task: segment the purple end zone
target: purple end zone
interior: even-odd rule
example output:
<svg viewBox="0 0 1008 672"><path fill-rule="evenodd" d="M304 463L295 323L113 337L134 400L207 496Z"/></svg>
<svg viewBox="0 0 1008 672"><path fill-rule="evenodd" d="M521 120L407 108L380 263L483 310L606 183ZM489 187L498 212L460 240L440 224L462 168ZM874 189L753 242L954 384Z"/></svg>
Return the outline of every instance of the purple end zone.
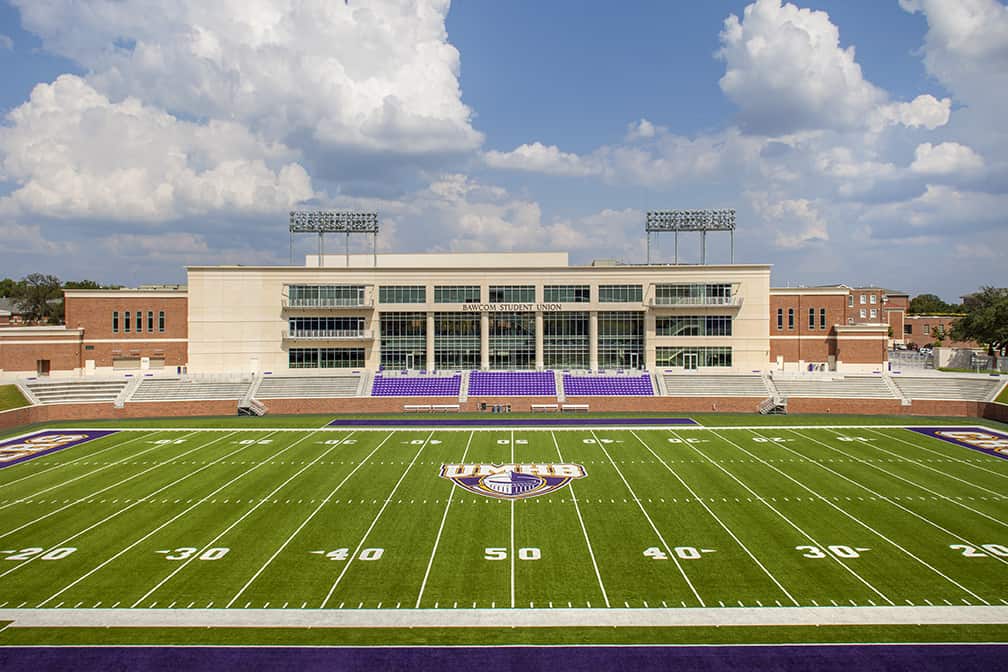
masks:
<svg viewBox="0 0 1008 672"><path fill-rule="evenodd" d="M909 430L989 455L1008 460L1008 435L998 431L983 427L908 427Z"/></svg>
<svg viewBox="0 0 1008 672"><path fill-rule="evenodd" d="M594 427L605 426L609 427L654 425L658 426L673 425L699 425L692 418L516 418L505 419L498 416L491 416L486 419L458 418L460 419L442 418L425 420L419 419L337 419L330 422L327 426L347 427L483 427L490 425L501 427L564 427L577 426Z"/></svg>
<svg viewBox="0 0 1008 672"><path fill-rule="evenodd" d="M943 672L950 669L991 670L1004 669L1008 644L975 644L877 645L630 646L558 647L372 647L353 648L235 647L0 647L0 669L15 670L137 670L173 672L216 672L233 669L312 671L319 670L437 670L443 672L483 670L527 672L577 670L642 669L721 672L757 669L763 672L795 672L807 670L849 672L873 672L887 670L913 670L917 672Z"/></svg>
<svg viewBox="0 0 1008 672"><path fill-rule="evenodd" d="M0 468L6 467L100 438L116 433L119 430L43 430L19 438L0 441Z"/></svg>

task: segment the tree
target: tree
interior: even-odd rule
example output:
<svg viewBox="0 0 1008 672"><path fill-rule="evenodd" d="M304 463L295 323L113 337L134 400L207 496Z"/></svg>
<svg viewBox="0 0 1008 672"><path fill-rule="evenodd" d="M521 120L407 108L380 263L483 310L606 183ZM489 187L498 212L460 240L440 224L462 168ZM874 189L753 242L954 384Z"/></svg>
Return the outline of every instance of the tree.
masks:
<svg viewBox="0 0 1008 672"><path fill-rule="evenodd" d="M29 275L18 283L11 297L17 307L23 314L26 322L39 322L46 321L53 313L53 306L48 302L52 299L58 299L62 297L62 289L60 281L56 276L35 273Z"/></svg>
<svg viewBox="0 0 1008 672"><path fill-rule="evenodd" d="M79 281L68 281L63 284L63 289L75 289L92 290L101 289L102 287L99 283L89 280L83 280Z"/></svg>
<svg viewBox="0 0 1008 672"><path fill-rule="evenodd" d="M14 280L10 278L0 279L0 297L11 297L14 293L18 283Z"/></svg>
<svg viewBox="0 0 1008 672"><path fill-rule="evenodd" d="M954 313L959 311L959 307L945 302L939 297L933 294L921 294L911 299L909 306L909 314L915 314L928 315Z"/></svg>
<svg viewBox="0 0 1008 672"><path fill-rule="evenodd" d="M982 287L980 291L965 297L963 305L966 314L954 324L952 336L957 340L973 340L988 346L988 355L1004 351L1008 346L1008 288Z"/></svg>

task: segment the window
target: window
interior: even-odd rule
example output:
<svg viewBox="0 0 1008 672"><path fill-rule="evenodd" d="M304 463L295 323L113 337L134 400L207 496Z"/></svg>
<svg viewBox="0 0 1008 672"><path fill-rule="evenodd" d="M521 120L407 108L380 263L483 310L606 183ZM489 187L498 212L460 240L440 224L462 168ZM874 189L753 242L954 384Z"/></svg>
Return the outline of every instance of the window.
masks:
<svg viewBox="0 0 1008 672"><path fill-rule="evenodd" d="M590 301L590 287L587 285L546 285L544 288L544 302L551 303L586 303Z"/></svg>
<svg viewBox="0 0 1008 672"><path fill-rule="evenodd" d="M426 303L426 286L379 286L379 302L383 304L395 304Z"/></svg>
<svg viewBox="0 0 1008 672"><path fill-rule="evenodd" d="M866 311L863 307L859 312L859 316L861 319L865 319L866 317Z"/></svg>
<svg viewBox="0 0 1008 672"><path fill-rule="evenodd" d="M124 323L123 324L123 329L124 333L129 333L131 330L131 311L124 311L123 316Z"/></svg>
<svg viewBox="0 0 1008 672"><path fill-rule="evenodd" d="M808 327L810 331L815 329L815 308L808 308Z"/></svg>
<svg viewBox="0 0 1008 672"><path fill-rule="evenodd" d="M489 315L488 326L489 365L491 369L531 369L535 367L536 357L535 312L494 312Z"/></svg>
<svg viewBox="0 0 1008 672"><path fill-rule="evenodd" d="M427 315L422 312L390 312L380 314L381 337L380 342L380 358L381 366L392 369L426 369L426 361Z"/></svg>
<svg viewBox="0 0 1008 672"><path fill-rule="evenodd" d="M165 311L159 311L158 320L158 331L163 333L165 330Z"/></svg>
<svg viewBox="0 0 1008 672"><path fill-rule="evenodd" d="M912 335L913 331L912 326L911 324L904 324L904 328L903 331L904 335Z"/></svg>
<svg viewBox="0 0 1008 672"><path fill-rule="evenodd" d="M612 368L644 368L644 313L626 311L598 312L598 339L597 343L598 365L601 369Z"/></svg>
<svg viewBox="0 0 1008 672"><path fill-rule="evenodd" d="M479 368L481 364L481 317L479 313L442 312L434 314L434 353L436 369Z"/></svg>
<svg viewBox="0 0 1008 672"><path fill-rule="evenodd" d="M675 316L673 317L660 317L656 319L656 336L732 336L732 318L728 316Z"/></svg>
<svg viewBox="0 0 1008 672"><path fill-rule="evenodd" d="M535 287L532 285L512 285L496 286L490 285L489 292L488 303L533 303L535 300Z"/></svg>
<svg viewBox="0 0 1008 672"><path fill-rule="evenodd" d="M153 311L147 311L147 329L148 333L154 333L154 315Z"/></svg>
<svg viewBox="0 0 1008 672"><path fill-rule="evenodd" d="M655 304L660 305L727 305L732 303L731 284L676 284L672 285L655 285Z"/></svg>
<svg viewBox="0 0 1008 672"><path fill-rule="evenodd" d="M695 366L704 367L732 367L732 348L722 346L664 347L659 345L656 349L656 365L662 367L676 367L691 368Z"/></svg>
<svg viewBox="0 0 1008 672"><path fill-rule="evenodd" d="M873 308L870 311L870 316L872 319L876 319L878 317L878 313L877 309Z"/></svg>
<svg viewBox="0 0 1008 672"><path fill-rule="evenodd" d="M112 316L112 333L119 333L119 311L113 311Z"/></svg>
<svg viewBox="0 0 1008 672"><path fill-rule="evenodd" d="M319 317L289 317L288 324L290 337L299 338L351 338L363 336L364 330L364 317L335 317L331 316Z"/></svg>
<svg viewBox="0 0 1008 672"><path fill-rule="evenodd" d="M136 329L135 329L137 333L141 333L142 331L143 315L142 311L137 311L135 315L135 321Z"/></svg>
<svg viewBox="0 0 1008 672"><path fill-rule="evenodd" d="M364 361L364 348L291 348L289 352L289 368L356 368L363 367Z"/></svg>
<svg viewBox="0 0 1008 672"><path fill-rule="evenodd" d="M854 298L853 294L849 294L848 297L848 307L853 307L854 305Z"/></svg>
<svg viewBox="0 0 1008 672"><path fill-rule="evenodd" d="M338 285L290 285L288 289L288 302L291 307L330 307L361 306L365 305L364 298L364 286Z"/></svg>
<svg viewBox="0 0 1008 672"><path fill-rule="evenodd" d="M586 369L590 366L589 355L589 312L548 312L543 314L543 355L544 365L549 368L571 368Z"/></svg>
<svg viewBox="0 0 1008 672"><path fill-rule="evenodd" d="M925 337L930 335L930 329L929 324L923 324L922 327L922 333Z"/></svg>
<svg viewBox="0 0 1008 672"><path fill-rule="evenodd" d="M861 305L865 305L866 303L866 295L862 294L860 296L859 302Z"/></svg>
<svg viewBox="0 0 1008 672"><path fill-rule="evenodd" d="M788 329L792 331L795 327L795 312L793 308L788 308Z"/></svg>
<svg viewBox="0 0 1008 672"><path fill-rule="evenodd" d="M778 307L777 314L777 330L783 330L783 309Z"/></svg>
<svg viewBox="0 0 1008 672"><path fill-rule="evenodd" d="M638 303L642 302L642 285L600 285L598 301L601 303L627 303L634 302Z"/></svg>
<svg viewBox="0 0 1008 672"><path fill-rule="evenodd" d="M873 305L877 303L877 296L873 294L869 296L870 302Z"/></svg>
<svg viewBox="0 0 1008 672"><path fill-rule="evenodd" d="M435 286L434 293L434 303L480 303L480 286Z"/></svg>
<svg viewBox="0 0 1008 672"><path fill-rule="evenodd" d="M825 308L820 308L820 329L825 330L827 327L827 314Z"/></svg>

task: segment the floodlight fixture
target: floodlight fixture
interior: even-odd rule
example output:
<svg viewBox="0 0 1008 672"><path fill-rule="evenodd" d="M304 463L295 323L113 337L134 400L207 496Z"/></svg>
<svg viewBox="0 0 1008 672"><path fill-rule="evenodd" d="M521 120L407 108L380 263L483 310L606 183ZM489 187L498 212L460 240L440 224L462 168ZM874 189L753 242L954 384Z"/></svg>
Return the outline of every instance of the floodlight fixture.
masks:
<svg viewBox="0 0 1008 672"><path fill-rule="evenodd" d="M647 263L651 264L651 233L673 232L675 239L675 263L678 264L678 233L683 232L699 232L701 236L701 264L706 264L706 233L713 231L729 231L731 239L731 263L734 263L734 233L736 226L736 213L734 209L695 209L691 210L670 210L650 211L646 212L645 227L647 239Z"/></svg>
<svg viewBox="0 0 1008 672"><path fill-rule="evenodd" d="M343 233L346 237L346 266L350 265L349 243L351 234L368 234L372 235L374 265L377 266L376 241L379 229L378 214L373 212L339 211L331 210L315 211L299 210L289 212L289 228L291 243L291 262L293 266L293 239L295 233L317 233L319 240L319 267L324 266L324 237L326 233Z"/></svg>

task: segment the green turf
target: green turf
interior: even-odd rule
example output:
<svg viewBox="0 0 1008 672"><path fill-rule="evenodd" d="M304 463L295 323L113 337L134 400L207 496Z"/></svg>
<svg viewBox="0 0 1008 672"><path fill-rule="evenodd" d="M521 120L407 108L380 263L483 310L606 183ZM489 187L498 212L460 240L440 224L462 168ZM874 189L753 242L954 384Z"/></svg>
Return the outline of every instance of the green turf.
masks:
<svg viewBox="0 0 1008 672"><path fill-rule="evenodd" d="M121 432L0 470L0 607L349 609L610 608L1008 604L1008 541L1003 514L1008 488L1006 460L898 428L821 426L839 419L825 416L805 427L756 425L722 428L433 431L266 429L276 418L224 430L153 428ZM471 495L438 476L443 462L577 462L589 475L554 494L512 502ZM37 635L17 627L6 630L0 643ZM378 630L391 641L414 641L415 633ZM784 628L753 637L790 637ZM897 639L917 630L896 628ZM56 639L78 635L53 630Z"/></svg>
<svg viewBox="0 0 1008 672"><path fill-rule="evenodd" d="M1000 393L997 397L995 401L999 403L1008 404L1008 386L1006 386Z"/></svg>
<svg viewBox="0 0 1008 672"><path fill-rule="evenodd" d="M24 397L16 385L0 385L0 411L9 410L29 405L29 403Z"/></svg>

